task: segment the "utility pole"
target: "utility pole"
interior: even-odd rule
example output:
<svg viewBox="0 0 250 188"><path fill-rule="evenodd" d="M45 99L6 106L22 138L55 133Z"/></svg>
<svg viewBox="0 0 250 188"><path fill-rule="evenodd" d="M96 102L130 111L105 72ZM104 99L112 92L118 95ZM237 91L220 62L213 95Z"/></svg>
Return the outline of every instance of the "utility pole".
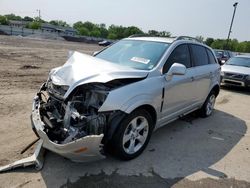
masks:
<svg viewBox="0 0 250 188"><path fill-rule="evenodd" d="M226 48L228 48L228 44L231 32L232 32L232 27L235 15L236 10L237 8L238 2L236 2L233 4L234 10L231 22L228 35L227 39Z"/></svg>
<svg viewBox="0 0 250 188"><path fill-rule="evenodd" d="M37 9L38 13L39 23L41 20L41 10L39 9Z"/></svg>

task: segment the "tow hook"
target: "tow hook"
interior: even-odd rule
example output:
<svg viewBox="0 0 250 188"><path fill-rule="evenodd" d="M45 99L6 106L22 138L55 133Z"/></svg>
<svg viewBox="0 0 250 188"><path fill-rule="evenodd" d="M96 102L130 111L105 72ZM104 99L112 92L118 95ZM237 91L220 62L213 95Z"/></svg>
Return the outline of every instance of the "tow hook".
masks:
<svg viewBox="0 0 250 188"><path fill-rule="evenodd" d="M45 147L44 149L43 146L43 140L41 139L39 139L34 153L30 156L14 162L5 166L0 167L0 172L4 172L7 171L20 167L35 166L36 170L41 170L43 166L44 162ZM30 143L29 148L31 145ZM27 147L26 148L27 150Z"/></svg>

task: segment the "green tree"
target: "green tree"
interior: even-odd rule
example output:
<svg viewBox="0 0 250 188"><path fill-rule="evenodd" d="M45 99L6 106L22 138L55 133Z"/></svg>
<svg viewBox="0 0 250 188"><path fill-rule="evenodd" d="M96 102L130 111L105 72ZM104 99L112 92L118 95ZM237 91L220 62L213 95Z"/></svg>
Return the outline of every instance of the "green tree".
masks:
<svg viewBox="0 0 250 188"><path fill-rule="evenodd" d="M21 21L22 19L22 17L18 16L17 16L14 14L8 14L4 16L9 20L14 20Z"/></svg>
<svg viewBox="0 0 250 188"><path fill-rule="evenodd" d="M83 26L89 30L90 31L94 30L95 26L96 25L88 21L87 21L83 23Z"/></svg>
<svg viewBox="0 0 250 188"><path fill-rule="evenodd" d="M171 37L171 33L167 31L161 31L157 33L160 35L158 36L163 37Z"/></svg>
<svg viewBox="0 0 250 188"><path fill-rule="evenodd" d="M108 34L108 31L105 24L103 23L102 23L98 25L97 23L96 27L99 29L100 35L100 37L103 38L107 38Z"/></svg>
<svg viewBox="0 0 250 188"><path fill-rule="evenodd" d="M56 26L69 27L69 23L68 25L65 21L59 20L51 20L49 23Z"/></svg>
<svg viewBox="0 0 250 188"><path fill-rule="evenodd" d="M34 21L34 19L28 16L25 16L23 19L23 21L30 21L30 22Z"/></svg>
<svg viewBox="0 0 250 188"><path fill-rule="evenodd" d="M108 32L110 33L108 34L112 34L108 36L111 37L110 40L111 38L114 39L120 39L125 38L125 32L126 28L122 26L118 26L111 24L113 25L109 26Z"/></svg>
<svg viewBox="0 0 250 188"><path fill-rule="evenodd" d="M101 33L97 27L96 29L95 29L90 32L90 36L97 37L101 38L99 37L101 37Z"/></svg>
<svg viewBox="0 0 250 188"><path fill-rule="evenodd" d="M5 16L1 16L0 14L0 24L3 25L8 25L9 21L8 20Z"/></svg>
<svg viewBox="0 0 250 188"><path fill-rule="evenodd" d="M206 45L211 46L211 45L214 41L214 39L212 38L207 38L205 42Z"/></svg>
<svg viewBox="0 0 250 188"><path fill-rule="evenodd" d="M108 35L108 39L112 39L113 40L117 39L117 35L114 33L109 33Z"/></svg>
<svg viewBox="0 0 250 188"><path fill-rule="evenodd" d="M126 37L137 34L143 34L143 31L142 31L138 28L134 26L130 26L130 27L125 28L124 33L124 37Z"/></svg>
<svg viewBox="0 0 250 188"><path fill-rule="evenodd" d="M47 22L39 17L35 17L33 21L43 23L47 23Z"/></svg>
<svg viewBox="0 0 250 188"><path fill-rule="evenodd" d="M82 26L83 28L83 23L80 21L79 21L75 23L74 22L73 27L74 29L79 30Z"/></svg>
<svg viewBox="0 0 250 188"><path fill-rule="evenodd" d="M148 35L154 36L158 36L159 34L159 32L155 30L149 30L148 33Z"/></svg>
<svg viewBox="0 0 250 188"><path fill-rule="evenodd" d="M81 27L77 29L79 34L85 36L89 36L90 34L89 30L86 28L82 26L83 27Z"/></svg>
<svg viewBox="0 0 250 188"><path fill-rule="evenodd" d="M30 29L40 29L41 27L41 23L36 21L32 22L30 22L27 27Z"/></svg>
<svg viewBox="0 0 250 188"><path fill-rule="evenodd" d="M224 49L226 45L226 41L222 39L218 39L214 40L214 41L211 45L212 48L217 49Z"/></svg>

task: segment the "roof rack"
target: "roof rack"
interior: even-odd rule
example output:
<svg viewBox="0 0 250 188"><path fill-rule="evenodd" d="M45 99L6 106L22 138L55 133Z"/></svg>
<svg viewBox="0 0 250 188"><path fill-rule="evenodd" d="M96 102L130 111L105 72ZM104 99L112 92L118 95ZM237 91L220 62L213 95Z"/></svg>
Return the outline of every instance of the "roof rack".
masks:
<svg viewBox="0 0 250 188"><path fill-rule="evenodd" d="M135 35L131 35L128 37L126 38L130 38L141 37L156 37L169 38L173 38L173 39L177 37L171 37L173 36L167 37L157 35L143 34L133 34Z"/></svg>
<svg viewBox="0 0 250 188"><path fill-rule="evenodd" d="M177 36L175 40L189 40L198 42L202 43L204 42L196 38L187 36L178 36L178 38Z"/></svg>
<svg viewBox="0 0 250 188"><path fill-rule="evenodd" d="M128 37L129 38L142 37L149 37L151 35L145 34L135 34Z"/></svg>
<svg viewBox="0 0 250 188"><path fill-rule="evenodd" d="M196 38L187 36L172 36L170 37L163 37L166 38L171 38L175 40L173 41L182 40L188 40L197 42L202 43L204 42ZM146 34L135 34L128 37L128 38L143 37L160 37L158 36Z"/></svg>

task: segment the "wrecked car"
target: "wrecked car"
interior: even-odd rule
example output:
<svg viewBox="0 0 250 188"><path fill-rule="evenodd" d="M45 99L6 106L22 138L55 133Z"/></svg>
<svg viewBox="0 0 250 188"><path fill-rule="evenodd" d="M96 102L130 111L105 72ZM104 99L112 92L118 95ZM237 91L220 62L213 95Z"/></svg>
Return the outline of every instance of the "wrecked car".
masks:
<svg viewBox="0 0 250 188"><path fill-rule="evenodd" d="M43 146L49 150L59 154L74 161L89 161L105 157L106 152L110 152L124 160L130 160L141 154L148 143L153 131L162 126L186 114L196 110L204 117L211 115L214 107L215 100L219 92L220 74L220 67L212 50L205 45L188 37L169 38L151 37L133 37L124 39L115 43L92 56L77 52L73 52L63 66L52 69L46 82L42 86L34 98L31 119L34 133L43 140Z"/></svg>

